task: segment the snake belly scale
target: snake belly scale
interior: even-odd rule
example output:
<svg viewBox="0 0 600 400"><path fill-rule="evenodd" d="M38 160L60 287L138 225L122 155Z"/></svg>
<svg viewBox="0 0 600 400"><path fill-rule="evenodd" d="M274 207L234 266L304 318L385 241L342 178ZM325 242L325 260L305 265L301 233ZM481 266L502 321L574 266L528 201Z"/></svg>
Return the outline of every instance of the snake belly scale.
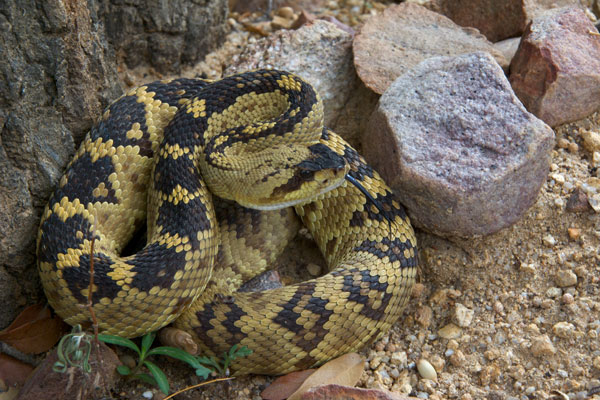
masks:
<svg viewBox="0 0 600 400"><path fill-rule="evenodd" d="M417 267L416 241L406 213L382 179L346 141L323 126L322 102L311 86L297 76L278 70L259 70L212 81L197 79L159 81L133 89L112 104L82 142L43 213L37 241L39 273L51 307L69 324L91 324L86 308L90 279L90 259L94 264L93 306L101 331L132 338L172 323L192 334L205 354L221 354L235 344L245 345L254 352L248 357L236 360L231 368L237 373L281 374L314 366L376 340L396 322L409 298ZM310 232L328 264L329 273L309 281L262 292L236 292L242 282L266 269L296 233L298 217ZM147 245L132 255L122 255L124 247L146 225Z"/></svg>

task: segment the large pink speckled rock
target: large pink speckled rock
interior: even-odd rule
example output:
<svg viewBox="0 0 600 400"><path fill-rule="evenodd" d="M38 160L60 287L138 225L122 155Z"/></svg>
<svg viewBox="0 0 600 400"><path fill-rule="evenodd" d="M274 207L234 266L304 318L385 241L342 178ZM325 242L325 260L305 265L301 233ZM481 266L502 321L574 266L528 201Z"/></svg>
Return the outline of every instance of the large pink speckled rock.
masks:
<svg viewBox="0 0 600 400"><path fill-rule="evenodd" d="M453 57L437 57L426 60L394 81L381 97L377 109L373 113L363 140L363 152L368 161L379 171L406 207L413 223L417 226L439 235L468 237L493 233L516 222L535 201L549 170L550 154L554 144L554 134L551 128L526 110L515 95L501 68L488 53L479 52Z"/></svg>
<svg viewBox="0 0 600 400"><path fill-rule="evenodd" d="M535 19L528 26L510 66L510 81L516 94L528 110L550 125L554 126L583 118L600 108L600 37L598 31L581 10L577 8L561 8L550 11Z"/></svg>

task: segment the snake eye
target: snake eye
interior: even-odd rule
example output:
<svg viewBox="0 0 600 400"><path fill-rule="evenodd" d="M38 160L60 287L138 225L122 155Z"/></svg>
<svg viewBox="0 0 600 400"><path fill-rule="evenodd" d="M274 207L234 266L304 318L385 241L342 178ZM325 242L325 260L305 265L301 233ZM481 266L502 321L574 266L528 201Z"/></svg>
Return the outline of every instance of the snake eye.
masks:
<svg viewBox="0 0 600 400"><path fill-rule="evenodd" d="M306 181L312 178L313 176L313 171L311 171L307 169L300 169L299 174L300 178Z"/></svg>

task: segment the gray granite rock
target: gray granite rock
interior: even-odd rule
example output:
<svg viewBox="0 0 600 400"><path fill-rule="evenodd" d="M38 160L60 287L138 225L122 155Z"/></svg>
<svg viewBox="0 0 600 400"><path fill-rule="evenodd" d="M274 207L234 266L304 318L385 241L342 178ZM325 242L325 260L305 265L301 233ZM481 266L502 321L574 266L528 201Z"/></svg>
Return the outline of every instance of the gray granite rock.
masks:
<svg viewBox="0 0 600 400"><path fill-rule="evenodd" d="M574 121L585 117L600 108L600 41L597 30L587 17L584 12L577 8L560 8L548 12L534 19L528 26L510 66L510 81L516 94L528 110L552 126Z"/></svg>
<svg viewBox="0 0 600 400"><path fill-rule="evenodd" d="M536 200L538 192L548 173L550 153L554 143L554 133L548 126L527 111L514 94L501 68L488 53L479 52L455 57L439 57L426 60L397 79L381 97L377 109L373 114L363 141L363 150L366 157L383 176L399 196L416 225L437 234L466 237L493 233L517 221Z"/></svg>

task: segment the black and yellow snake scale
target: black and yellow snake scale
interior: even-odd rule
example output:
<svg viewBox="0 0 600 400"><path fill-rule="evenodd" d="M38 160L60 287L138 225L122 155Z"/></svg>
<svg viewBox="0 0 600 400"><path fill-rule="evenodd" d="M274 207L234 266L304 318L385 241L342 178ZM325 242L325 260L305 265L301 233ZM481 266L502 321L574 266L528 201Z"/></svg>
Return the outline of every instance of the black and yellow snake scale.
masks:
<svg viewBox="0 0 600 400"><path fill-rule="evenodd" d="M323 126L323 104L310 84L289 73L273 70L260 70L232 76L214 82L200 79L179 79L155 82L132 90L110 105L76 152L43 214L37 242L40 276L50 304L68 324L91 324L86 306L90 279L90 258L94 259L93 305L101 331L132 338L172 323L191 333L204 353L221 354L235 344L245 345L254 352L248 357L237 360L232 367L238 373L282 374L293 370L309 368L374 341L396 322L409 297L415 279L417 260L415 237L406 214L386 184L348 143ZM267 268L298 230L297 215L311 233L327 262L330 272L316 279L264 292L236 292L238 286ZM122 250L146 225L147 245L129 256Z"/></svg>

